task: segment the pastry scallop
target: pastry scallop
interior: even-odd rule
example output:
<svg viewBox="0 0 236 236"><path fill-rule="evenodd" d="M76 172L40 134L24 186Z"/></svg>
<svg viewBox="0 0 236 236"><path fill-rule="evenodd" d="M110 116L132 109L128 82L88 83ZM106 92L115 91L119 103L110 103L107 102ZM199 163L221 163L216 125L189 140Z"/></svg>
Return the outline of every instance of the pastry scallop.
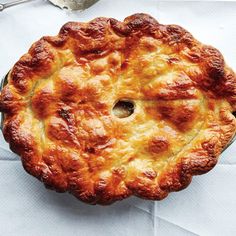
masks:
<svg viewBox="0 0 236 236"><path fill-rule="evenodd" d="M232 113L236 110L236 78L234 73L225 63L222 55L217 49L200 43L187 31L176 25L162 25L149 15L143 14L136 14L126 18L123 23L111 18L97 18L87 23L71 22L64 25L56 37L44 37L32 45L28 52L20 58L9 73L7 84L2 90L0 98L0 111L4 113L3 134L12 151L19 155L26 171L44 183L46 187L61 192L69 192L82 201L92 204L108 204L134 195L145 199L160 200L166 197L170 191L178 191L188 186L193 176L206 173L216 165L219 155L236 133L236 120Z"/></svg>

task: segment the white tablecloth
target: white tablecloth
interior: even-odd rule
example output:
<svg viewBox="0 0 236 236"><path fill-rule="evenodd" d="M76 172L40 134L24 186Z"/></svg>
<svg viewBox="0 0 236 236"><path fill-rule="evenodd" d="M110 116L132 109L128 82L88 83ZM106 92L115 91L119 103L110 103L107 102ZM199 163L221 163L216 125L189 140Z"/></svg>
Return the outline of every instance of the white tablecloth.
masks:
<svg viewBox="0 0 236 236"><path fill-rule="evenodd" d="M213 236L218 235L231 236L236 235L236 202L235 198L236 192L236 143L229 148L222 154L218 165L208 174L194 178L191 185L184 191L170 194L168 198L160 202L145 201L137 198L131 198L109 206L89 206L78 201L68 194L61 194L45 189L41 183L24 172L18 157L9 151L8 146L0 135L0 235L9 236L55 236L75 235L82 236L92 235L101 236L111 235L116 236L143 236L147 235L162 236L187 236L200 235ZM148 13L157 18L159 22L179 24L189 30L196 38L205 43L213 45L222 52L227 63L236 70L236 2L161 2L153 0L102 0L89 9L83 12L73 12L63 11L42 0L37 0L9 9L0 13L0 75L4 75L9 70L22 54L26 52L32 43L44 35L55 35L66 21L87 21L99 16L113 17L121 20L131 14L139 12Z"/></svg>

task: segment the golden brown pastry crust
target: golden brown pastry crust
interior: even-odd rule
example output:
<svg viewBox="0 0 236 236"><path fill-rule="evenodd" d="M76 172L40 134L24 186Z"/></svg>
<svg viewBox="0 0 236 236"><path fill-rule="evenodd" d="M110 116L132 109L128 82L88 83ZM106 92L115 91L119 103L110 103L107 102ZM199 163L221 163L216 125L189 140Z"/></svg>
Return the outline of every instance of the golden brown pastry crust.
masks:
<svg viewBox="0 0 236 236"><path fill-rule="evenodd" d="M8 83L1 92L0 109L5 114L3 134L13 151L20 155L26 171L40 180L48 187L60 192L68 191L83 201L93 204L108 204L132 195L148 199L159 200L167 196L169 192L182 190L190 183L192 176L205 173L214 167L221 152L234 135L236 130L236 122L232 112L236 111L236 78L234 72L225 65L224 60L219 51L212 47L204 45L194 39L190 33L176 25L162 25L149 15L143 14L136 14L128 17L122 22L109 18L98 18L88 23L69 22L62 27L58 36L52 37L44 37L32 45L29 51L15 64L8 77ZM112 108L118 99L131 99L135 104L135 111L131 116L121 119L112 115Z"/></svg>

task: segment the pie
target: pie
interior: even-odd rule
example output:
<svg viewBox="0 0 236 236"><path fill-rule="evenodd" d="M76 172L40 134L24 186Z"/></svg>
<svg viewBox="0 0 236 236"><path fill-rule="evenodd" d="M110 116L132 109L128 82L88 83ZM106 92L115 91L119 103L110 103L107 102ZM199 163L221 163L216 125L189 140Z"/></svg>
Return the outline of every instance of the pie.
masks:
<svg viewBox="0 0 236 236"><path fill-rule="evenodd" d="M97 18L87 23L71 22L64 25L56 37L44 37L32 45L28 52L20 58L9 73L7 83L0 95L0 111L4 113L3 134L12 151L19 155L26 171L44 183L46 187L61 192L69 192L82 201L92 204L108 204L134 195L145 199L160 200L166 197L170 191L178 191L188 186L193 176L206 173L216 165L219 155L236 133L236 120L233 114L236 110L236 75L225 63L222 55L217 49L200 43L187 31L176 25L162 25L149 15L143 14L136 14L126 18L123 22L110 18Z"/></svg>

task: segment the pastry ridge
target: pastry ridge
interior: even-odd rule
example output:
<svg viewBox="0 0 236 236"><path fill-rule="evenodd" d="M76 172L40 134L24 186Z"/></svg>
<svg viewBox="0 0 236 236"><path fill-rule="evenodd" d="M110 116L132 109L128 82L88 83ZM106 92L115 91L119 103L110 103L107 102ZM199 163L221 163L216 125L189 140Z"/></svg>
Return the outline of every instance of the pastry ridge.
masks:
<svg viewBox="0 0 236 236"><path fill-rule="evenodd" d="M97 18L87 23L71 22L64 25L57 36L45 36L32 45L27 54L23 55L8 74L8 83L3 89L0 96L0 111L4 113L4 121L3 134L12 151L19 155L26 171L44 183L46 187L61 192L68 191L82 201L92 204L108 204L134 195L145 199L160 200L166 197L170 191L178 191L188 186L193 176L206 173L216 165L219 155L236 133L236 120L232 113L236 111L236 75L225 63L223 57L217 49L204 45L198 41L188 32L180 26L159 24L154 18L146 14L134 14L121 22L111 18ZM121 120L112 114L112 108L118 99L127 99L135 102L135 112L130 116Z"/></svg>

